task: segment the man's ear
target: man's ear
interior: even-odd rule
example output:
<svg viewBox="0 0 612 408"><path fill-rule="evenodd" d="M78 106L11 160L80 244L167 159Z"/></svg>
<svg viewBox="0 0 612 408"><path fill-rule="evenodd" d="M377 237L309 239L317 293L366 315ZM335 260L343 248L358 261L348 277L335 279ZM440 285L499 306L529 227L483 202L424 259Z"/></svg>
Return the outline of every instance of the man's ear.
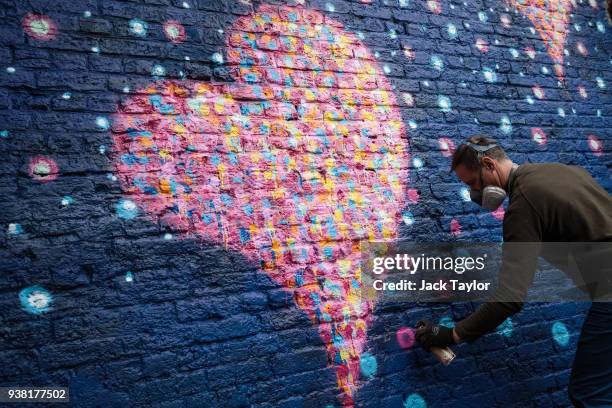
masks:
<svg viewBox="0 0 612 408"><path fill-rule="evenodd" d="M484 156L486 157L483 157L481 162L483 167L490 171L495 169L496 164L494 159L490 158L492 157Z"/></svg>

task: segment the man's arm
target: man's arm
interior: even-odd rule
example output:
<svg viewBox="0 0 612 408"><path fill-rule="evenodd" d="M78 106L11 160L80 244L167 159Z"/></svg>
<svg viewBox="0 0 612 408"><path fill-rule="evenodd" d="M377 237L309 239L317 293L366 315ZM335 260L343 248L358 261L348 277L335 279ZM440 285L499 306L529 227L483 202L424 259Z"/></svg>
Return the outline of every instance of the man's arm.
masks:
<svg viewBox="0 0 612 408"><path fill-rule="evenodd" d="M485 334L493 331L510 316L520 311L529 288L533 281L540 249L539 243L542 239L542 222L539 215L518 190L511 207L504 217L504 243L497 290L487 302L480 305L476 311L456 325L453 331L453 337L456 343L463 341L471 342ZM520 244L520 242L528 242L531 244Z"/></svg>

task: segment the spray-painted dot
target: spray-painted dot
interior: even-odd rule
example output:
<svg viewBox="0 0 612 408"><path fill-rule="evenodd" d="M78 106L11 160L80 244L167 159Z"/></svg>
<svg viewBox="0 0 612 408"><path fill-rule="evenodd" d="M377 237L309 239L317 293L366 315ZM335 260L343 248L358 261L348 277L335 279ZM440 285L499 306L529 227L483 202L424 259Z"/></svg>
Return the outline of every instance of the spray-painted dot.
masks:
<svg viewBox="0 0 612 408"><path fill-rule="evenodd" d="M396 335L397 341L400 347L404 349L411 348L414 344L415 340L415 336L414 332L411 328L407 327L402 327L397 331Z"/></svg>
<svg viewBox="0 0 612 408"><path fill-rule="evenodd" d="M402 214L402 219L406 226L411 226L413 225L415 220L413 215L410 212L406 211Z"/></svg>
<svg viewBox="0 0 612 408"><path fill-rule="evenodd" d="M164 33L166 37L170 42L175 43L179 43L184 41L185 37L185 31L184 26L175 20L169 20L164 23L163 28Z"/></svg>
<svg viewBox="0 0 612 408"><path fill-rule="evenodd" d="M518 58L519 54L519 51L513 48L510 48L509 51L513 58Z"/></svg>
<svg viewBox="0 0 612 408"><path fill-rule="evenodd" d="M399 3L400 7L408 7L409 3L408 0L399 0Z"/></svg>
<svg viewBox="0 0 612 408"><path fill-rule="evenodd" d="M588 51L587 47L580 41L576 43L576 48L579 54L583 55L581 56L586 56L588 55Z"/></svg>
<svg viewBox="0 0 612 408"><path fill-rule="evenodd" d="M540 145L545 145L547 141L547 138L545 132L540 128L535 127L531 129L532 140L536 143Z"/></svg>
<svg viewBox="0 0 612 408"><path fill-rule="evenodd" d="M546 75L550 74L549 73L549 69L545 66L542 66L541 68L541 72Z"/></svg>
<svg viewBox="0 0 612 408"><path fill-rule="evenodd" d="M458 32L457 28L454 24L450 23L447 26L447 30L448 36L452 39L454 39L458 37Z"/></svg>
<svg viewBox="0 0 612 408"><path fill-rule="evenodd" d="M91 49L91 51L95 53L99 53L100 52L100 48L96 46L93 46Z"/></svg>
<svg viewBox="0 0 612 408"><path fill-rule="evenodd" d="M161 65L157 64L153 66L151 70L151 75L155 78L162 78L165 76L166 72L165 68Z"/></svg>
<svg viewBox="0 0 612 408"><path fill-rule="evenodd" d="M455 326L455 324L452 318L448 316L445 316L439 320L439 325L444 326L448 328L454 328Z"/></svg>
<svg viewBox="0 0 612 408"><path fill-rule="evenodd" d="M415 53L412 48L412 47L408 45L404 45L403 50L405 56L409 61L413 61L415 58Z"/></svg>
<svg viewBox="0 0 612 408"><path fill-rule="evenodd" d="M28 36L37 40L46 41L54 39L57 33L57 27L53 21L48 16L32 13L28 13L22 20L22 27Z"/></svg>
<svg viewBox="0 0 612 408"><path fill-rule="evenodd" d="M508 134L512 132L512 125L509 117L505 115L503 115L500 120L500 129L504 134Z"/></svg>
<svg viewBox="0 0 612 408"><path fill-rule="evenodd" d="M10 134L8 130L4 129L5 130L0 130L0 138L4 138L4 139L8 138Z"/></svg>
<svg viewBox="0 0 612 408"><path fill-rule="evenodd" d="M327 2L325 6L327 11L330 12L335 12L335 6L331 3Z"/></svg>
<svg viewBox="0 0 612 408"><path fill-rule="evenodd" d="M130 92L130 88L129 86L125 86L123 89L124 94L125 93L129 93Z"/></svg>
<svg viewBox="0 0 612 408"><path fill-rule="evenodd" d="M602 33L605 33L606 29L605 30L605 26L601 21L597 21L596 24L597 30Z"/></svg>
<svg viewBox="0 0 612 408"><path fill-rule="evenodd" d="M545 97L545 93L543 88L538 85L534 85L532 88L532 91L534 95L536 98L541 100L542 99Z"/></svg>
<svg viewBox="0 0 612 408"><path fill-rule="evenodd" d="M396 30L392 29L390 29L388 33L388 34L391 39L395 39L397 38L397 34Z"/></svg>
<svg viewBox="0 0 612 408"><path fill-rule="evenodd" d="M463 201L467 202L471 201L470 191L468 188L464 187L463 186L460 190L460 195Z"/></svg>
<svg viewBox="0 0 612 408"><path fill-rule="evenodd" d="M557 110L559 116L563 118L566 116L565 110L563 108L559 107Z"/></svg>
<svg viewBox="0 0 612 408"><path fill-rule="evenodd" d="M51 294L45 289L37 285L34 285L26 288L20 291L19 296L20 302L22 307L26 312L37 315L47 312L51 310L52 298Z"/></svg>
<svg viewBox="0 0 612 408"><path fill-rule="evenodd" d="M70 92L64 92L61 97L63 98L61 99L67 100L71 99L71 95L72 96Z"/></svg>
<svg viewBox="0 0 612 408"><path fill-rule="evenodd" d="M535 35L536 31L534 27L529 27L529 29L531 33L531 34Z"/></svg>
<svg viewBox="0 0 612 408"><path fill-rule="evenodd" d="M439 107L442 112L450 112L452 108L452 106L451 101L449 97L443 95L439 95L437 99L437 102Z"/></svg>
<svg viewBox="0 0 612 408"><path fill-rule="evenodd" d="M418 127L416 121L412 120L409 120L408 123L409 127L414 130L415 129Z"/></svg>
<svg viewBox="0 0 612 408"><path fill-rule="evenodd" d="M513 327L512 319L508 318L505 321L496 328L496 332L500 335L504 336L505 337L509 337L512 335Z"/></svg>
<svg viewBox="0 0 612 408"><path fill-rule="evenodd" d="M7 232L10 235L19 235L23 233L23 227L18 223L11 223L8 225Z"/></svg>
<svg viewBox="0 0 612 408"><path fill-rule="evenodd" d="M570 336L567 327L561 322L555 322L552 327L551 331L552 333L553 339L559 346L566 347L569 343Z"/></svg>
<svg viewBox="0 0 612 408"><path fill-rule="evenodd" d="M385 73L386 74L390 74L391 72L391 68L386 64L384 65L383 66L383 70Z"/></svg>
<svg viewBox="0 0 612 408"><path fill-rule="evenodd" d="M187 9L191 8L190 7L189 3L185 2L182 3L183 8Z"/></svg>
<svg viewBox="0 0 612 408"><path fill-rule="evenodd" d="M441 57L437 55L432 55L430 58L430 65L435 69L439 71L442 71L444 68L444 63Z"/></svg>
<svg viewBox="0 0 612 408"><path fill-rule="evenodd" d="M360 360L360 371L363 376L367 378L372 378L376 374L377 368L377 362L374 356L367 352L366 352L361 355Z"/></svg>
<svg viewBox="0 0 612 408"><path fill-rule="evenodd" d="M357 36L360 40L364 40L365 38L365 34L364 36L363 32L359 32L361 31L357 32Z"/></svg>
<svg viewBox="0 0 612 408"><path fill-rule="evenodd" d="M432 12L435 14L440 14L441 12L441 5L439 1L437 0L428 0L427 2L427 6L431 12Z"/></svg>
<svg viewBox="0 0 612 408"><path fill-rule="evenodd" d="M534 100L531 96L527 95L525 99L527 103L531 105L532 104L534 104Z"/></svg>
<svg viewBox="0 0 612 408"><path fill-rule="evenodd" d="M510 16L507 14L503 14L500 16L500 20L502 24L505 28L510 28L512 24L512 20Z"/></svg>
<svg viewBox="0 0 612 408"><path fill-rule="evenodd" d="M476 40L475 47L482 53L486 53L489 51L489 47L488 43L485 39L481 38L479 38Z"/></svg>
<svg viewBox="0 0 612 408"><path fill-rule="evenodd" d="M414 204L415 204L418 202L419 198L419 193L417 189L408 189L407 194L408 199L409 203Z"/></svg>
<svg viewBox="0 0 612 408"><path fill-rule="evenodd" d="M131 219L135 218L138 214L138 208L136 204L131 200L126 199L122 199L117 202L115 206L116 212L119 217L125 219Z"/></svg>
<svg viewBox="0 0 612 408"><path fill-rule="evenodd" d="M95 121L96 125L99 130L108 130L110 125L108 118L107 118L103 116L98 116Z"/></svg>
<svg viewBox="0 0 612 408"><path fill-rule="evenodd" d="M70 205L74 202L74 199L70 196L64 196L61 201L61 205L64 207L68 207Z"/></svg>
<svg viewBox="0 0 612 408"><path fill-rule="evenodd" d="M59 172L58 167L55 161L49 157L41 156L36 156L31 158L29 164L29 172L31 177L36 180L45 183L54 180L58 177Z"/></svg>
<svg viewBox="0 0 612 408"><path fill-rule="evenodd" d="M524 50L527 56L531 59L535 59L536 53L535 49L532 47L526 47Z"/></svg>
<svg viewBox="0 0 612 408"><path fill-rule="evenodd" d="M14 74L16 71L17 70L13 67L11 66L6 68L6 72L10 74Z"/></svg>
<svg viewBox="0 0 612 408"><path fill-rule="evenodd" d="M484 67L482 71L485 81L489 83L493 83L497 81L497 77L496 72L491 69L487 67Z"/></svg>
<svg viewBox="0 0 612 408"><path fill-rule="evenodd" d="M130 271L129 270L126 274L125 279L126 282L133 282L134 278L133 273Z"/></svg>
<svg viewBox="0 0 612 408"><path fill-rule="evenodd" d="M461 233L461 226L458 220L454 219L452 219L450 223L450 232L452 236L459 236Z"/></svg>
<svg viewBox="0 0 612 408"><path fill-rule="evenodd" d="M163 238L166 240L171 240L173 237L174 236L170 233L165 233Z"/></svg>
<svg viewBox="0 0 612 408"><path fill-rule="evenodd" d="M221 64L223 64L224 60L222 53L216 52L212 55L211 59L214 63Z"/></svg>
<svg viewBox="0 0 612 408"><path fill-rule="evenodd" d="M578 86L578 91L580 96L584 99L586 99L588 96L588 94L584 86Z"/></svg>
<svg viewBox="0 0 612 408"><path fill-rule="evenodd" d="M129 29L130 33L139 37L146 37L147 32L148 28L148 24L144 21L139 19L133 19L129 21Z"/></svg>
<svg viewBox="0 0 612 408"><path fill-rule="evenodd" d="M594 154L594 155L599 156L602 154L603 150L603 144L599 138L594 135L588 135L587 140L588 145L590 149Z"/></svg>
<svg viewBox="0 0 612 408"><path fill-rule="evenodd" d="M427 408L427 405L425 401L419 394L415 393L414 393L410 395L409 395L404 403L404 408Z"/></svg>
<svg viewBox="0 0 612 408"><path fill-rule="evenodd" d="M422 159L418 157L414 157L412 161L413 166L418 169L423 167L424 163Z"/></svg>
<svg viewBox="0 0 612 408"><path fill-rule="evenodd" d="M101 154L105 154L106 152L106 146L104 145L100 145L98 149L99 153Z"/></svg>
<svg viewBox="0 0 612 408"><path fill-rule="evenodd" d="M86 18L90 18L92 14L91 11L84 11L83 16Z"/></svg>
<svg viewBox="0 0 612 408"><path fill-rule="evenodd" d="M487 12L481 11L479 12L478 13L478 17L481 22L486 23L488 21L488 17L486 13Z"/></svg>
<svg viewBox="0 0 612 408"><path fill-rule="evenodd" d="M597 86L601 89L605 89L606 88L606 84L602 77L597 76L595 79L596 79Z"/></svg>
<svg viewBox="0 0 612 408"><path fill-rule="evenodd" d="M414 105L414 98L412 94L408 93L403 93L402 96L405 103L407 107L413 107Z"/></svg>
<svg viewBox="0 0 612 408"><path fill-rule="evenodd" d="M439 149L444 157L448 157L452 156L452 155L455 150L455 146L454 142L450 139L446 137L442 137L438 139L438 143Z"/></svg>

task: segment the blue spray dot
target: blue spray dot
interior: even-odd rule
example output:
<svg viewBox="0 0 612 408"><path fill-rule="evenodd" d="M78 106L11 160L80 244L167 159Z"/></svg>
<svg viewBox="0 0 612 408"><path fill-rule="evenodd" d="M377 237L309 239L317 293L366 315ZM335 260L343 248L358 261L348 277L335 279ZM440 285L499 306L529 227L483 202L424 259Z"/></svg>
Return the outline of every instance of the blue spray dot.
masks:
<svg viewBox="0 0 612 408"><path fill-rule="evenodd" d="M9 131L7 130L1 130L0 133L0 137L3 138L8 138L9 136Z"/></svg>
<svg viewBox="0 0 612 408"><path fill-rule="evenodd" d="M512 334L513 328L513 324L511 318L507 318L503 323L498 326L496 330L498 334L506 337L510 337Z"/></svg>
<svg viewBox="0 0 612 408"><path fill-rule="evenodd" d="M133 275L134 274L130 271L129 270L126 274L125 279L126 282L132 282L134 278Z"/></svg>
<svg viewBox="0 0 612 408"><path fill-rule="evenodd" d="M23 233L23 229L21 225L22 224L14 223L10 223L8 227L8 234L11 235L18 235Z"/></svg>
<svg viewBox="0 0 612 408"><path fill-rule="evenodd" d="M377 370L377 362L374 356L366 352L361 356L360 361L360 370L362 375L367 378L372 378L375 374Z"/></svg>
<svg viewBox="0 0 612 408"><path fill-rule="evenodd" d="M404 408L426 408L427 406L426 402L425 401L419 394L415 393L409 395L404 404Z"/></svg>
<svg viewBox="0 0 612 408"><path fill-rule="evenodd" d="M102 116L97 116L95 122L98 129L103 130L108 130L108 129L110 125L109 121L106 117Z"/></svg>
<svg viewBox="0 0 612 408"><path fill-rule="evenodd" d="M440 319L439 324L440 325L450 328L454 328L455 326L455 324L451 317L450 317L447 316Z"/></svg>
<svg viewBox="0 0 612 408"><path fill-rule="evenodd" d="M567 327L561 322L555 322L553 325L551 330L554 341L559 345L563 347L567 346L569 343L569 338L570 336Z"/></svg>
<svg viewBox="0 0 612 408"><path fill-rule="evenodd" d="M115 207L117 214L120 218L127 219L131 219L135 218L138 214L138 208L134 202L126 199L122 199L116 203Z"/></svg>
<svg viewBox="0 0 612 408"><path fill-rule="evenodd" d="M37 315L51 310L52 298L51 294L45 289L37 285L33 285L20 291L19 298L23 309L29 313Z"/></svg>
<svg viewBox="0 0 612 408"><path fill-rule="evenodd" d="M129 21L129 31L134 35L141 37L145 37L147 33L148 26L147 23L139 19L133 19Z"/></svg>

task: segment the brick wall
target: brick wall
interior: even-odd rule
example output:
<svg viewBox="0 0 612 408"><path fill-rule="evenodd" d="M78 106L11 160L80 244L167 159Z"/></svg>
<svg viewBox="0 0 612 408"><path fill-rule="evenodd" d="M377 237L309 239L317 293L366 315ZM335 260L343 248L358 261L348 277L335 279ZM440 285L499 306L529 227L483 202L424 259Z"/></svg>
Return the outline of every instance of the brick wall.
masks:
<svg viewBox="0 0 612 408"><path fill-rule="evenodd" d="M0 9L0 188L2 237L0 385L69 385L73 406L262 406L462 407L467 406L553 407L569 405L565 391L579 329L588 304L532 304L476 344L457 346L458 360L444 368L413 344L412 325L423 316L449 324L473 311L474 304L383 306L359 298L359 240L500 240L503 209L487 214L465 199L467 190L448 171L451 151L468 135L482 131L498 139L515 162L556 161L584 166L611 191L609 166L611 73L610 30L601 1L479 1L461 2L403 0L270 2L189 0L97 1L4 0Z"/></svg>

